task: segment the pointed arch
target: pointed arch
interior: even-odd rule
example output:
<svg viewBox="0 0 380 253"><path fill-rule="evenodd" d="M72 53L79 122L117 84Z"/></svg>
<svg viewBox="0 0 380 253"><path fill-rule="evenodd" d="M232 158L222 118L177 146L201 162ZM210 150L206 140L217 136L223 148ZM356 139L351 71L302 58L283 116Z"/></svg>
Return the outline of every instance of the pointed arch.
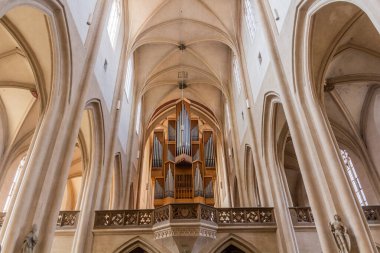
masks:
<svg viewBox="0 0 380 253"><path fill-rule="evenodd" d="M378 9L380 5L378 2L369 4L359 0L304 0L297 7L296 13L295 30L293 40L293 70L295 78L294 87L293 87L295 91L309 92L314 98L321 99L323 92L323 83L321 79L317 80L313 77L313 72L311 60L312 42L314 26L314 19L317 13L333 4L347 4L357 8L359 16L364 14L365 16L366 14L376 29L380 32L380 21L376 17L376 13L374 10ZM320 68L325 68L334 55L333 53L338 42L349 27L345 27L339 31L337 35L331 43L330 47L326 50L324 58ZM354 17L350 22L354 22L358 19ZM318 78L322 77L320 74Z"/></svg>
<svg viewBox="0 0 380 253"><path fill-rule="evenodd" d="M242 238L238 236L233 234L229 234L224 238L215 246L208 252L213 253L222 253L224 250L230 246L233 246L241 250L246 253L262 253L257 248L247 241Z"/></svg>
<svg viewBox="0 0 380 253"><path fill-rule="evenodd" d="M157 250L154 246L150 245L146 240L138 236L128 241L113 252L116 253L129 253L138 248L140 248L147 252L148 253L159 253L162 251Z"/></svg>

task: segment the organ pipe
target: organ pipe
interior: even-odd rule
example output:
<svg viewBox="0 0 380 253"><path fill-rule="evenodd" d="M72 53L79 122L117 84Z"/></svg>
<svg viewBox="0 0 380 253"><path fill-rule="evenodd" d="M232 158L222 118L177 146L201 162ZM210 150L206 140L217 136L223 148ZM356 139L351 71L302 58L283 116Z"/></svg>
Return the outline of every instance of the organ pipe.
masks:
<svg viewBox="0 0 380 253"><path fill-rule="evenodd" d="M201 127L203 121L197 117L191 113L192 108L190 103L183 99L176 104L175 119L169 117L167 120L167 130L158 129L154 131L152 145L153 147L152 166L156 170L151 174L155 181L154 191L155 206L159 206L167 203L177 202L177 199L187 200L197 197L196 201L212 205L214 196L213 180L215 176L215 146L212 130L206 130L209 126Z"/></svg>
<svg viewBox="0 0 380 253"><path fill-rule="evenodd" d="M165 180L165 197L174 197L174 180L170 165L169 163L169 165L168 172L167 172Z"/></svg>
<svg viewBox="0 0 380 253"><path fill-rule="evenodd" d="M191 123L189 114L186 109L185 104L182 102L180 109L179 116L177 120L177 124L176 145L177 143L176 154L177 156L185 154L189 156L191 155L190 145L191 141L190 131Z"/></svg>
<svg viewBox="0 0 380 253"><path fill-rule="evenodd" d="M163 188L162 187L158 180L156 178L155 183L155 199L162 199L164 196Z"/></svg>
<svg viewBox="0 0 380 253"><path fill-rule="evenodd" d="M203 196L203 182L201 173L199 167L198 163L195 171L194 186L194 195L195 197L199 196Z"/></svg>
<svg viewBox="0 0 380 253"><path fill-rule="evenodd" d="M163 149L162 145L157 136L154 136L153 145L153 163L152 161L153 167L162 167L162 161Z"/></svg>
<svg viewBox="0 0 380 253"><path fill-rule="evenodd" d="M210 180L207 185L205 189L205 197L208 198L212 198L214 197L212 184L212 180Z"/></svg>
<svg viewBox="0 0 380 253"><path fill-rule="evenodd" d="M215 167L214 149L213 138L212 138L213 136L211 135L207 142L205 146L205 161L206 167Z"/></svg>

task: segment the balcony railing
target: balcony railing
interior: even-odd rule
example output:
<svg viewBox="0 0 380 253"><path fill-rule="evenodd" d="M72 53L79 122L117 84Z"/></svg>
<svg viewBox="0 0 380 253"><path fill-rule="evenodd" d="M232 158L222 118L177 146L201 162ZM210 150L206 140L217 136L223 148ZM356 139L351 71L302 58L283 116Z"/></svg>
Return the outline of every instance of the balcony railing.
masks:
<svg viewBox="0 0 380 253"><path fill-rule="evenodd" d="M192 222L201 222L212 223L216 225L250 224L253 225L275 225L275 220L273 208L216 208L201 204L169 204L156 209L140 210L128 210L106 211L96 211L94 228L100 229L109 228L122 228L140 226L150 227L156 224Z"/></svg>
<svg viewBox="0 0 380 253"><path fill-rule="evenodd" d="M314 223L314 219L311 208L309 207L292 207L294 208L289 208L290 213L293 225L295 226L300 225L313 225Z"/></svg>
<svg viewBox="0 0 380 253"><path fill-rule="evenodd" d="M147 209L145 210L118 210L100 211L96 211L95 218L95 223L94 227L97 228L109 228L107 227L113 228L129 226L151 226L153 223L153 209Z"/></svg>
<svg viewBox="0 0 380 253"><path fill-rule="evenodd" d="M295 226L310 225L314 225L314 219L311 208L309 207L294 207L289 209L294 227ZM380 224L380 206L362 206L362 208L368 224Z"/></svg>
<svg viewBox="0 0 380 253"><path fill-rule="evenodd" d="M380 206L363 206L363 211L369 225L370 224L380 224Z"/></svg>
<svg viewBox="0 0 380 253"><path fill-rule="evenodd" d="M75 229L77 225L77 223L79 216L80 211L60 211L56 225L57 229Z"/></svg>
<svg viewBox="0 0 380 253"><path fill-rule="evenodd" d="M201 204L170 204L155 209L135 210L118 210L96 211L94 228L104 229L105 228L123 228L136 226L141 227L151 227L156 224L167 222L175 223L176 222L189 222L196 221L209 222L219 225L249 224L254 225L276 225L273 208L216 208ZM310 207L293 207L289 209L294 226L310 225L314 225L314 218ZM79 218L79 211L60 211L57 222L57 229L75 229ZM380 224L380 206L363 206L363 211L369 225L370 224ZM0 211L0 228L3 224L6 213Z"/></svg>
<svg viewBox="0 0 380 253"><path fill-rule="evenodd" d="M3 225L6 213L4 212L0 212L0 227L4 226Z"/></svg>

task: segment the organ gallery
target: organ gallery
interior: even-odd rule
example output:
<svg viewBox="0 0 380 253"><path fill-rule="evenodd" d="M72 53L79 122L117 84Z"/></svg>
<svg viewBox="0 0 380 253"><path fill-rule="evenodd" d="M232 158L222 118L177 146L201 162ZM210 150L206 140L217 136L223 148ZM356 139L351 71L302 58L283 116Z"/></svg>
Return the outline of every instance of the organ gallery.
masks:
<svg viewBox="0 0 380 253"><path fill-rule="evenodd" d="M215 141L214 132L206 122L201 118L192 113L192 102L184 98L177 101L175 107L175 113L169 116L163 120L159 127L154 128L151 138L152 153L151 162L151 174L154 191L154 206L156 207L171 203L203 203L209 205L214 205L214 187L216 178Z"/></svg>

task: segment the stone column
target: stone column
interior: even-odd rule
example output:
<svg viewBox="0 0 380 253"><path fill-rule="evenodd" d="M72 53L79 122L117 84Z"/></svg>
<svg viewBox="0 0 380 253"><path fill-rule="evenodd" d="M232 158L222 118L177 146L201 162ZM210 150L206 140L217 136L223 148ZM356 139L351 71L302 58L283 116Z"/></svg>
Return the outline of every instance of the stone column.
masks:
<svg viewBox="0 0 380 253"><path fill-rule="evenodd" d="M327 115L325 114L321 103L311 98L310 93L307 100L301 102L300 110L304 110L304 115L309 115L302 120L307 121L309 129L314 133L309 137L315 148L315 152L313 155L318 157L319 162L319 166L312 168L321 170L328 187L324 188L319 188L321 195L330 195L332 208L325 214L332 220L335 213L339 214L342 218L343 222L348 226L353 245L353 252L376 252L375 244L370 232L366 219L363 214L362 209L359 203L356 199L355 193L352 189L346 174L346 169L341 157L340 152L333 133L328 121Z"/></svg>
<svg viewBox="0 0 380 253"><path fill-rule="evenodd" d="M257 0L255 2L258 7L257 15L263 28L264 34L269 46L269 52L272 63L279 81L279 86L281 98L300 167L301 172L314 217L317 230L323 252L336 252L337 248L328 223L333 220L334 213L337 213L343 217L343 221L349 228L351 234L356 242L353 246L353 252L376 252L368 227L352 192L344 172L344 168L333 140L327 123L319 105L311 94L307 94L306 98L300 97L298 101L290 92L291 86L286 78L282 65L274 35L276 27L271 27L270 14L271 10L267 9L263 1Z"/></svg>
<svg viewBox="0 0 380 253"><path fill-rule="evenodd" d="M278 230L277 231L279 234L278 238L281 238L278 243L280 249L284 252L295 253L299 251L290 213L289 214L286 198L284 186L280 173L279 161L277 159L276 152L277 140L275 131L276 119L276 107L278 106L276 103L275 98L267 104L267 110L264 111L266 119L264 122L265 126L264 133L264 141L263 143L264 147L265 167L267 167L270 186L273 195L273 199Z"/></svg>
<svg viewBox="0 0 380 253"><path fill-rule="evenodd" d="M46 111L33 146L23 181L16 199L13 211L7 218L9 222L2 244L3 252L18 252L25 237L31 229L33 223L37 225L39 240L35 248L35 252L49 252L53 241L56 223L70 165L72 153L79 129L87 91L93 74L93 69L96 59L104 24L107 17L106 13L111 1L98 0L96 14L88 35L89 39L87 55L84 61L83 74L79 84L74 84L76 94L72 94L70 104L66 104L68 100L66 94L53 94L54 103ZM68 86L69 80L69 73L59 72L61 86ZM68 41L59 49L59 54L68 53ZM67 61L63 60L59 64L66 66L70 66ZM61 33L56 40L61 41ZM62 12L56 11L62 15ZM62 22L61 18L58 22Z"/></svg>
<svg viewBox="0 0 380 253"><path fill-rule="evenodd" d="M93 143L94 149L91 155L91 161L87 169L88 171L84 188L81 206L80 214L73 242L72 252L89 252L90 245L92 244L92 232L94 216L94 211L95 204L98 200L101 192L96 186L101 184L104 179L105 169L103 168L104 150L104 144L103 142L104 138L101 127L94 129ZM96 112L94 107L93 112L94 126L102 126L102 119L100 116L99 111Z"/></svg>

